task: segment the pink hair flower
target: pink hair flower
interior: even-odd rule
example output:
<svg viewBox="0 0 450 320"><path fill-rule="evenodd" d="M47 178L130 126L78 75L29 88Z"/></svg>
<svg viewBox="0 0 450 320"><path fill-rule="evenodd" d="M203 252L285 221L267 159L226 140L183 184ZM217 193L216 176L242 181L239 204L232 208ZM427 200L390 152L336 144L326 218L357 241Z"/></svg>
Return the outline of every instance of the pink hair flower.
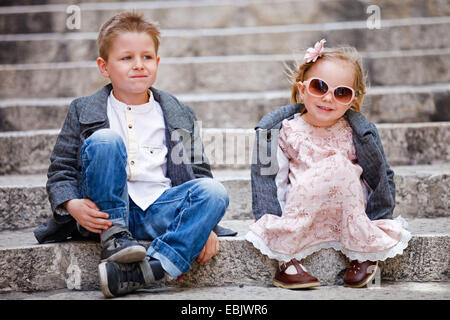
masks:
<svg viewBox="0 0 450 320"><path fill-rule="evenodd" d="M311 62L315 62L320 56L324 48L324 43L327 41L324 39L321 40L315 43L314 48L308 48L304 57L305 62L307 63Z"/></svg>

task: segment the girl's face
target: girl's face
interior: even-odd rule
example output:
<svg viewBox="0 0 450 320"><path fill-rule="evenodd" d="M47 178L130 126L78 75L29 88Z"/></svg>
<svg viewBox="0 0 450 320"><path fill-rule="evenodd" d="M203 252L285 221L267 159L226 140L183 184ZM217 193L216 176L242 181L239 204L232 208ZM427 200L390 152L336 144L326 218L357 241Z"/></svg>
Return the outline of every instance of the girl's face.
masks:
<svg viewBox="0 0 450 320"><path fill-rule="evenodd" d="M322 127L329 127L336 123L352 105L356 98L354 96L350 103L346 104L339 103L333 95L333 91L329 90L325 95L318 97L310 94L306 88L305 83L308 79L319 78L326 82L329 87L348 87L353 88L354 76L351 65L345 61L333 60L319 59L307 72L305 76L305 81L297 84L300 95L304 103L307 112L302 116L305 121L312 125Z"/></svg>

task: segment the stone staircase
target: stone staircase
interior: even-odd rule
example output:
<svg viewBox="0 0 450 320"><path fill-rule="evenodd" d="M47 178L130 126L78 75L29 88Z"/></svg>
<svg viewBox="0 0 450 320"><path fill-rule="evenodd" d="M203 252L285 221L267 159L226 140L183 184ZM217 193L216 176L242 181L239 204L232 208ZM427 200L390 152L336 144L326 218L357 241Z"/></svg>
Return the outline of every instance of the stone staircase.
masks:
<svg viewBox="0 0 450 320"><path fill-rule="evenodd" d="M250 167L255 125L268 112L289 103L290 89L283 67L302 57L302 49L325 37L329 46L348 44L354 46L362 53L370 87L362 110L366 117L377 124L387 157L394 170L397 189L395 216L401 215L408 221L413 237L403 255L382 262L381 285L384 289L370 294L375 298L396 297L396 288L417 282L423 283L418 288L428 284L433 297L450 299L450 71L450 3L438 0L402 1L385 0L369 1L330 0L313 1L299 0L202 0L140 1L86 0L78 5L81 11L81 29L69 30L66 25L68 5L77 2L61 0L17 1L3 0L0 7L0 292L0 299L22 297L20 292L32 292L27 298L39 297L41 293L63 290L66 298L80 297L79 292L86 292L85 297L93 297L87 291L99 289L97 269L100 248L96 242L72 242L38 245L31 231L51 214L45 188L49 156L71 100L76 97L93 93L105 83L96 68L96 33L101 23L117 12L127 9L138 9L151 19L159 21L162 30L161 61L156 87L175 94L183 102L193 107L202 123L203 141L216 178L223 182L230 194L230 206L221 224L240 232L238 236L221 238L221 252L202 268L195 261L183 280L164 283L172 287L191 288L199 299L220 298L224 287L252 286L241 298L254 299L257 294L271 290L268 299L330 298L322 288L308 295L285 295L285 290L270 287L277 262L264 256L243 239L252 220L251 207ZM327 288L338 288L348 260L340 253L327 248L310 256L303 263ZM366 8L376 4L381 10L381 29L368 29ZM355 298L354 292L339 293L336 298Z"/></svg>

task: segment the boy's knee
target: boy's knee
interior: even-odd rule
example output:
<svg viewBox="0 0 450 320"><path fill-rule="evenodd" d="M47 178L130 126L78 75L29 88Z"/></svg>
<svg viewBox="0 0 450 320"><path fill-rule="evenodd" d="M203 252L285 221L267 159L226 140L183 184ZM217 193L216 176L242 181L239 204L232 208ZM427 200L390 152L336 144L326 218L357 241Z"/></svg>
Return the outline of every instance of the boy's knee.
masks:
<svg viewBox="0 0 450 320"><path fill-rule="evenodd" d="M116 132L114 130L105 128L106 129L101 129L96 131L89 136L90 137L85 140L87 141L103 143L119 143L123 141L120 135Z"/></svg>
<svg viewBox="0 0 450 320"><path fill-rule="evenodd" d="M206 194L210 201L218 204L222 204L225 210L229 206L229 198L228 193L226 189L223 184L216 180L211 178L200 178L199 181L199 186L202 192Z"/></svg>
<svg viewBox="0 0 450 320"><path fill-rule="evenodd" d="M126 154L126 148L123 140L120 135L111 129L101 129L96 131L88 138L87 138L83 144L83 150L89 146L95 146L96 149L104 150L109 153L112 151L117 150L122 152L122 154Z"/></svg>

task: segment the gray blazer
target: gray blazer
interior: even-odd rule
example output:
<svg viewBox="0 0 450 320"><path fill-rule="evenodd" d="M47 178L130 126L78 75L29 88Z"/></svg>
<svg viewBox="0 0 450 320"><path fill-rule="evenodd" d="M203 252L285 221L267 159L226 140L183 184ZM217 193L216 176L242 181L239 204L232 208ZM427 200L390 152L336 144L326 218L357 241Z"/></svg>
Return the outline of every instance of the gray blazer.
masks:
<svg viewBox="0 0 450 320"><path fill-rule="evenodd" d="M395 185L393 179L394 173L387 162L378 132L374 124L366 120L362 114L349 109L344 115L353 129L353 140L357 155L358 163L363 169L362 177L372 190L369 195L366 208L366 214L371 220L384 219L392 219L395 205ZM270 113L263 117L255 128L256 133L251 170L252 200L253 215L257 219L268 213L281 216L282 212L277 196L277 190L275 179L278 169L277 157L278 135L283 119L293 119L295 114L300 112L302 104L293 104L281 108Z"/></svg>
<svg viewBox="0 0 450 320"><path fill-rule="evenodd" d="M93 95L76 99L72 102L50 158L51 162L48 171L46 188L54 217L35 230L35 235L39 242L49 242L65 240L74 229L75 221L70 215L61 215L56 212L56 208L67 200L81 198L81 163L80 150L83 143L92 133L100 129L110 127L109 121L107 117L107 100L113 85L108 84ZM150 88L156 101L160 103L164 117L166 129L166 142L168 150L167 163L167 177L171 179L172 186L176 186L193 179L205 177L212 177L210 166L205 155L200 133L194 123L197 120L193 110L189 107L181 103L172 94ZM184 161L173 161L171 155L174 148L177 155L184 157ZM219 233L230 235L227 229L217 226ZM73 225L67 226L67 222ZM172 140L172 136L177 138Z"/></svg>

